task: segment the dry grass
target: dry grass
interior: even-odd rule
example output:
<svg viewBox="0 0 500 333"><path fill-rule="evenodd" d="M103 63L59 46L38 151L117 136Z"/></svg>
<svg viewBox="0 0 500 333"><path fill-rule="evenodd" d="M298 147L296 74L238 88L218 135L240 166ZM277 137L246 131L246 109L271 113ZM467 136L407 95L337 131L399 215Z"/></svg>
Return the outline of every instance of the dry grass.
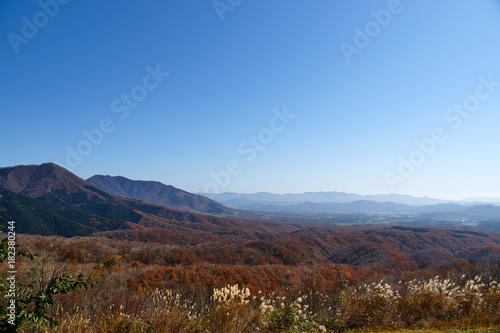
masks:
<svg viewBox="0 0 500 333"><path fill-rule="evenodd" d="M179 291L156 289L152 292L127 295L126 289L105 293L105 284L89 291L79 291L73 296L62 297L54 315L62 322L57 328L42 330L46 332L135 332L222 332L226 333L255 332L417 332L500 332L500 310L500 289L496 280L486 281L484 277L478 276L472 280L460 279L453 281L437 277L429 280L414 280L404 283L391 284L381 281L347 290L345 296L311 293L291 298L285 296L253 294L247 289L235 285L203 292ZM473 330L466 327L487 327Z"/></svg>
<svg viewBox="0 0 500 333"><path fill-rule="evenodd" d="M152 286L136 291L131 290L128 282L134 274L151 268L120 263L107 269L95 264L67 264L64 270L93 276L99 283L95 288L88 290L78 290L58 297L56 305L49 309L49 314L61 323L54 328L32 326L24 327L24 332L73 333L123 332L138 333L146 332L227 333L261 332L265 333L292 332L448 332L500 332L500 286L498 282L500 271L483 269L484 274L467 272L460 275L458 271L446 272L432 278L420 278L407 281L382 280L329 292L314 291L305 293L293 291L282 293L265 293L239 285L212 287L201 287L194 284L188 288L181 286L175 288L162 286L162 277ZM59 258L44 255L28 269L43 282L42 276L54 274L59 266ZM483 329L467 329L481 326Z"/></svg>

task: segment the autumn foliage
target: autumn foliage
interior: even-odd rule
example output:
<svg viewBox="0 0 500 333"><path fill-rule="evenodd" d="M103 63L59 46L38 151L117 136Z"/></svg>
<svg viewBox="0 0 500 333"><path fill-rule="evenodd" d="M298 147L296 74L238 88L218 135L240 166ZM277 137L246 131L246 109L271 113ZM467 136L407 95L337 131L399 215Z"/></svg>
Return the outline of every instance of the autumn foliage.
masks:
<svg viewBox="0 0 500 333"><path fill-rule="evenodd" d="M469 255L486 244L494 247L498 234L477 229L376 227L366 226L347 228L317 228L295 232L264 233L259 237L247 236L237 241L228 237L198 242L188 234L183 238L158 237L169 234L169 230L159 230L153 235L146 232L124 231L103 234L97 237L78 237L68 238L53 236L19 235L20 250L41 255L50 267L74 274L81 274L98 282L94 288L56 297L56 304L48 309L49 315L58 320L61 325L50 330L46 327L26 327L27 331L47 330L53 332L317 332L363 329L421 328L442 326L463 327L499 325L500 311L500 265L493 262L472 262L460 257L463 252ZM27 260L19 259L19 274L22 279L28 279L34 268Z"/></svg>

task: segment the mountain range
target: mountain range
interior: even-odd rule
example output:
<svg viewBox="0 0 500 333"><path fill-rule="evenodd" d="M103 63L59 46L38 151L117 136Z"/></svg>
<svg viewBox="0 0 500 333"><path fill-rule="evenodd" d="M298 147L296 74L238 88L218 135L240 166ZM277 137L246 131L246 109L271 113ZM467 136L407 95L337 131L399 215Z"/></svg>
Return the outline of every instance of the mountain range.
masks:
<svg viewBox="0 0 500 333"><path fill-rule="evenodd" d="M279 213L288 213L306 215L318 213L347 214L359 214L393 216L409 216L427 220L448 220L448 221L473 223L485 220L500 218L500 206L490 204L456 203L426 197L418 198L407 195L396 195L398 194L363 196L355 194L337 192L318 192L314 193L280 195L268 193L244 194L231 193L211 194L203 194L227 206L236 209L258 212ZM404 204L400 202L405 202L413 204ZM366 200L367 197L374 200Z"/></svg>
<svg viewBox="0 0 500 333"><path fill-rule="evenodd" d="M361 195L352 193L338 192L309 192L297 194L275 194L267 192L263 192L251 194L236 193L228 192L218 194L210 193L198 193L219 202L224 202L229 206L235 208L240 208L251 203L266 203L276 205L292 205L305 202L320 203L347 203L360 200L380 202L390 202L407 205L427 205L443 203L447 201L425 197L418 198L408 195L393 194L383 195Z"/></svg>
<svg viewBox="0 0 500 333"><path fill-rule="evenodd" d="M319 262L327 260L336 264L382 268L396 271L403 270L425 269L462 260L500 260L500 234L490 230L463 226L413 226L406 224L388 224L344 227L335 225L335 216L330 224L306 222L286 222L266 221L271 215L257 214L261 219L241 219L217 216L211 213L243 215L248 213L224 207L207 198L156 182L130 180L122 177L95 176L86 181L54 163L0 168L0 214L7 220L16 220L16 232L44 235L56 235L69 237L90 235L126 241L140 241L182 246L187 258L206 258L202 260L242 260L246 264L258 261L262 263L274 262L291 265L312 260ZM431 218L476 218L482 226L494 229L500 225L500 207L489 205L464 206L453 203L413 206L395 203L359 200L345 203L318 203L308 202L291 205L300 209L343 210L353 212L368 211L383 214L401 214L410 212ZM168 206L184 207L185 211L168 207ZM232 254L213 256L218 252ZM275 206L284 209L286 205ZM208 212L203 214L193 210Z"/></svg>
<svg viewBox="0 0 500 333"><path fill-rule="evenodd" d="M24 165L12 167L0 168L0 214L7 220L13 220L17 222L16 230L20 233L36 233L44 235L60 235L64 236L87 235L92 233L125 230L172 229L171 237L180 236L184 230L195 231L196 236L202 239L207 232L212 239L213 234L246 234L256 232L295 230L302 228L297 225L246 220L239 220L174 209L161 205L156 205L140 200L119 197L102 190L52 162L39 165ZM203 203L212 203L209 199L198 199ZM225 211L231 211L216 203L216 206ZM202 205L210 210L214 207ZM193 210L201 208L193 205Z"/></svg>
<svg viewBox="0 0 500 333"><path fill-rule="evenodd" d="M317 203L348 203L356 201L370 201L383 203L390 202L403 205L414 206L418 206L433 205L449 203L455 203L463 205L480 204L500 204L500 198L488 197L484 197L468 198L460 201L444 200L427 197L416 197L408 195L396 194L359 195L359 194L331 191L333 192L311 192L291 194L277 194L266 192L252 193L252 194L228 192L220 193L197 193L214 200L232 208L239 209L246 209L253 204L264 204L276 206L290 206L306 202Z"/></svg>
<svg viewBox="0 0 500 333"><path fill-rule="evenodd" d="M217 194L206 194L209 198L154 181L131 180L124 177L97 175L85 180L52 162L39 165L28 165L0 168L0 212L4 217L22 221L19 232L47 234L58 234L68 236L120 230L135 230L176 225L181 230L186 227L202 230L245 233L260 230L287 230L304 228L303 222L317 222L333 224L347 220L375 223L386 221L422 224L468 224L481 223L494 230L500 219L500 207L490 204L466 205L427 198L416 198L404 195L383 195L367 196L338 192L326 192L280 195L268 193L244 194L229 193ZM295 225L279 223L270 221L296 221ZM317 213L322 214L320 219L307 219ZM327 216L323 214L345 214L343 217ZM362 214L374 218L359 218ZM389 198L398 202L382 201ZM410 201L413 205L400 203ZM197 225L192 222L203 221Z"/></svg>

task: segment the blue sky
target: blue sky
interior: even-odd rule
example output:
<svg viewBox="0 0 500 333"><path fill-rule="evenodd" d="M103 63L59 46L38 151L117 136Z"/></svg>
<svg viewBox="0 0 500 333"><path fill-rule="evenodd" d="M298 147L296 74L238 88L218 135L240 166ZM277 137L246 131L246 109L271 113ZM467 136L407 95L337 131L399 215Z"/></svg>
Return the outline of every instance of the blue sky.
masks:
<svg viewBox="0 0 500 333"><path fill-rule="evenodd" d="M85 179L95 174L121 175L133 179L156 180L190 191L299 193L309 191L341 191L368 194L392 192L451 199L473 196L500 196L500 130L500 25L500 1L490 0L353 1L347 0L287 1L242 0L198 1L94 1L0 1L0 65L2 125L1 166L56 162ZM466 105L469 111L457 112L456 105Z"/></svg>

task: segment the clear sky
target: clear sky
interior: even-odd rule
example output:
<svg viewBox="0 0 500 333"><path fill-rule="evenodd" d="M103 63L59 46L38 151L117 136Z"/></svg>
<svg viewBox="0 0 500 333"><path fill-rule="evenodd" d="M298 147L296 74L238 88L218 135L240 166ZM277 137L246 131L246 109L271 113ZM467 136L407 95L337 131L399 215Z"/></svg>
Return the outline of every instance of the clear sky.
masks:
<svg viewBox="0 0 500 333"><path fill-rule="evenodd" d="M60 0L22 1L0 1L1 166L56 162L85 179L95 174L121 175L133 179L156 180L190 191L299 193L309 191L342 191L362 194L397 193L453 199L471 196L500 196L500 0L382 1L322 0L310 1L288 0L190 0L137 1L125 0Z"/></svg>

